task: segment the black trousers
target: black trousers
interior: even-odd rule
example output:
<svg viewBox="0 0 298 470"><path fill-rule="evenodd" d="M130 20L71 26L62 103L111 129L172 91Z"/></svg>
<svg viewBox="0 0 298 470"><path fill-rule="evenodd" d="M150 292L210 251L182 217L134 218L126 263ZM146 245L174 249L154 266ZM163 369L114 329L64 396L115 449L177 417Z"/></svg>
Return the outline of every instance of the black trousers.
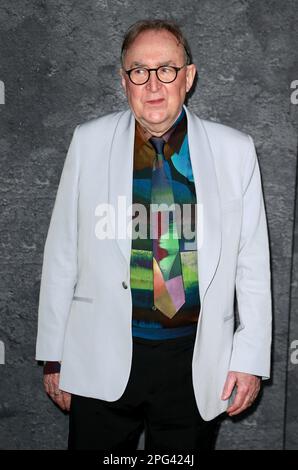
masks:
<svg viewBox="0 0 298 470"><path fill-rule="evenodd" d="M192 371L191 366L195 335L165 340L149 340L138 338L133 338L133 350L132 365L128 383L122 396L117 400L112 402L73 395L71 404L69 426L69 450L110 450L119 451L136 450L141 432L145 429L145 451L208 450L213 448L218 423L217 419L206 422L201 418L196 404L192 382Z"/></svg>

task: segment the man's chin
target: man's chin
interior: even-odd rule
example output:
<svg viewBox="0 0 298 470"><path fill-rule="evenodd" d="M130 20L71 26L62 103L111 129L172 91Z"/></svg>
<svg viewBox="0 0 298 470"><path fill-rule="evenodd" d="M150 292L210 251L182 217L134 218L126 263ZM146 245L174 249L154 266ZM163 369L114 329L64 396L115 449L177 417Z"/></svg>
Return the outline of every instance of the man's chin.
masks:
<svg viewBox="0 0 298 470"><path fill-rule="evenodd" d="M141 120L142 125L147 128L151 128L155 129L155 128L164 126L168 120L169 119L166 112L160 112L158 113L151 113L147 115L144 116Z"/></svg>

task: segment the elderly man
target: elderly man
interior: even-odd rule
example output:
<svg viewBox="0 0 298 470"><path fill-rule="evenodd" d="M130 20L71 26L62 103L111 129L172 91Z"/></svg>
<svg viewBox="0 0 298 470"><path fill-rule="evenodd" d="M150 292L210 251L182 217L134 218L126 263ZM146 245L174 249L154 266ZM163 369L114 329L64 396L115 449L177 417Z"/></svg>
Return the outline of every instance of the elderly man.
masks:
<svg viewBox="0 0 298 470"><path fill-rule="evenodd" d="M141 430L145 427L145 450L193 450L209 448L216 417L225 411L231 416L239 414L253 403L259 391L261 379L269 378L270 372L271 319L270 267L267 228L258 162L251 137L226 126L202 120L184 106L186 94L191 90L196 72L186 40L175 23L159 20L137 22L128 31L123 41L121 79L131 109L95 119L76 128L63 169L45 247L40 296L36 359L46 361L44 380L46 392L63 410L70 410L69 449L135 449ZM240 322L234 329L234 301L236 293Z"/></svg>

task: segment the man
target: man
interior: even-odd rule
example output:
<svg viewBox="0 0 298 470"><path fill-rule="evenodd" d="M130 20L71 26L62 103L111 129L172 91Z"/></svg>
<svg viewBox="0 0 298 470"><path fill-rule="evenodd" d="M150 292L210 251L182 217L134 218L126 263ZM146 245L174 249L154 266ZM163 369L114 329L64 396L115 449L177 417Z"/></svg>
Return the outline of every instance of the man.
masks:
<svg viewBox="0 0 298 470"><path fill-rule="evenodd" d="M121 79L131 110L111 114L76 127L65 163L46 241L40 294L37 359L46 361L44 381L46 391L62 409L70 410L69 449L134 449L144 424L145 428L145 450L184 450L208 448L214 419L225 411L231 416L241 413L253 403L259 391L261 378L269 378L271 334L271 303L268 237L258 162L251 137L228 127L200 119L183 105L187 93L191 90L196 72L186 40L177 25L166 20L139 21L130 28L123 41ZM235 332L233 311L235 286L240 322Z"/></svg>

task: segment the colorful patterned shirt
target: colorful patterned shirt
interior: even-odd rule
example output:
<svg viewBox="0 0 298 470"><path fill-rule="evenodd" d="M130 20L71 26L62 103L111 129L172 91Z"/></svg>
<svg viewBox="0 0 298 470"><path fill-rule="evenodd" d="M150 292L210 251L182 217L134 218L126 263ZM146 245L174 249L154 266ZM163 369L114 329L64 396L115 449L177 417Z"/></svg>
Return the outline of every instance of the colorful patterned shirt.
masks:
<svg viewBox="0 0 298 470"><path fill-rule="evenodd" d="M154 306L153 285L153 265L152 242L150 227L151 182L153 162L156 156L155 150L149 140L152 136L136 122L133 176L133 227L135 231L133 236L130 269L130 279L133 309L132 316L132 335L149 339L165 339L190 334L195 331L200 309L199 286L197 263L197 250L195 233L196 221L196 194L189 152L187 129L187 118L184 109L170 130L162 136L165 141L164 152L165 159L169 164L175 205L181 209L174 214L182 214L176 220L179 231L179 247L185 297L185 302L175 315L171 319L166 316Z"/></svg>

